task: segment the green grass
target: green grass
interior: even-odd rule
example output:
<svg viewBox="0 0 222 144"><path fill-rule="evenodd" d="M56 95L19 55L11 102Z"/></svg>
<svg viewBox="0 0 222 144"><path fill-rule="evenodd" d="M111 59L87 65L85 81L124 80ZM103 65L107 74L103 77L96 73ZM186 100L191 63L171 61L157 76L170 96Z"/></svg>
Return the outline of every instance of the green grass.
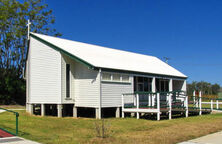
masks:
<svg viewBox="0 0 222 144"><path fill-rule="evenodd" d="M211 109L211 104L203 104L201 105L202 109ZM192 104L189 104L189 107L196 107ZM213 104L213 109L216 109L216 104ZM221 105L219 105L219 109L221 109Z"/></svg>
<svg viewBox="0 0 222 144"><path fill-rule="evenodd" d="M149 143L153 144L160 143L164 143L168 144L175 143L191 139L211 133L216 132L222 130L222 114L213 114L209 115L197 116L186 118L179 118L171 120L167 120L155 121L143 119L127 118L121 119L111 118L105 119L105 124L108 125L109 135L107 138L98 138L96 135L95 124L98 120L94 119L84 118L63 118L51 117L31 116L23 111L17 111L20 113L19 122L19 136L39 142L52 144L61 143L65 144L72 143L128 143ZM15 116L6 112L0 114L0 127L5 128L12 131L15 126Z"/></svg>

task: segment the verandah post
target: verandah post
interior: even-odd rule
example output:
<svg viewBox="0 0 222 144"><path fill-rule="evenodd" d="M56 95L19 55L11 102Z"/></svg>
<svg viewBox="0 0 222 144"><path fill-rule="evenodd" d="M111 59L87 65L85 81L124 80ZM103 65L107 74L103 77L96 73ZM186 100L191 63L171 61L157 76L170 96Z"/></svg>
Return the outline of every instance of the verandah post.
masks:
<svg viewBox="0 0 222 144"><path fill-rule="evenodd" d="M199 111L200 109L199 114L200 115L202 115L202 92L200 90L199 95Z"/></svg>
<svg viewBox="0 0 222 144"><path fill-rule="evenodd" d="M154 107L155 103L155 96L156 95L152 94L152 107Z"/></svg>
<svg viewBox="0 0 222 144"><path fill-rule="evenodd" d="M148 94L148 105L150 108L151 104L151 94Z"/></svg>
<svg viewBox="0 0 222 144"><path fill-rule="evenodd" d="M160 120L160 93L157 93L157 111L158 109L157 116L157 120Z"/></svg>
<svg viewBox="0 0 222 144"><path fill-rule="evenodd" d="M152 79L152 93L155 93L156 91L156 78L154 76ZM154 107L155 103L155 94L151 94L152 100L152 107Z"/></svg>
<svg viewBox="0 0 222 144"><path fill-rule="evenodd" d="M173 118L172 117L172 93L170 93L169 96L169 119Z"/></svg>
<svg viewBox="0 0 222 144"><path fill-rule="evenodd" d="M188 103L189 105L188 100L188 96L185 96L186 107L185 116L188 117L188 112L189 114L188 107Z"/></svg>
<svg viewBox="0 0 222 144"><path fill-rule="evenodd" d="M136 95L137 94L133 95L134 105L135 107L136 105Z"/></svg>
<svg viewBox="0 0 222 144"><path fill-rule="evenodd" d="M122 93L122 118L124 118L124 95Z"/></svg>
<svg viewBox="0 0 222 144"><path fill-rule="evenodd" d="M136 94L136 98L137 106L136 104L137 108L137 113L136 111L137 115L137 119L139 119L139 111L138 113L139 109L139 94Z"/></svg>

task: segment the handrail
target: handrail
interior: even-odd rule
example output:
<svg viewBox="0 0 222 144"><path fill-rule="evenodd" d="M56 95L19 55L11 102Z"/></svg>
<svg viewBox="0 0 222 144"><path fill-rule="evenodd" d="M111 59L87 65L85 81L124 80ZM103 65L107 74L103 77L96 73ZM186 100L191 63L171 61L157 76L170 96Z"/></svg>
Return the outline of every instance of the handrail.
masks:
<svg viewBox="0 0 222 144"><path fill-rule="evenodd" d="M16 115L16 134L13 133L6 130L4 130L14 135L18 135L18 121L19 113L14 111L3 108L0 107L0 109L10 112Z"/></svg>
<svg viewBox="0 0 222 144"><path fill-rule="evenodd" d="M202 99L207 100L222 100L222 99L218 98L210 98L201 96L203 97L201 97ZM192 97L199 98L201 98L199 96L188 96L192 98Z"/></svg>
<svg viewBox="0 0 222 144"><path fill-rule="evenodd" d="M175 90L175 91L161 92L146 92L136 91L133 93L125 93L122 95L129 95L142 94L158 94L156 93L162 94L166 94L180 92L178 93L183 92L187 92L185 91L179 90Z"/></svg>

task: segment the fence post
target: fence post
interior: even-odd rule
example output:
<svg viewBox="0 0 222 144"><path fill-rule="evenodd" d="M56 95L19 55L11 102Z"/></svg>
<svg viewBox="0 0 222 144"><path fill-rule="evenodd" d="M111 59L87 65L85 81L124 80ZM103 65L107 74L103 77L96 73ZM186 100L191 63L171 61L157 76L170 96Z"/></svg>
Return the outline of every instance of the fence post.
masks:
<svg viewBox="0 0 222 144"><path fill-rule="evenodd" d="M137 108L137 119L139 119L139 111L138 113L139 107L139 94L136 94L136 98L137 106L136 104Z"/></svg>
<svg viewBox="0 0 222 144"><path fill-rule="evenodd" d="M19 115L20 114L16 113L16 135L18 135L18 119Z"/></svg>
<svg viewBox="0 0 222 144"><path fill-rule="evenodd" d="M217 99L216 104L217 109L219 109L219 103Z"/></svg>
<svg viewBox="0 0 222 144"><path fill-rule="evenodd" d="M200 90L199 95L199 106L200 112L199 110L199 115L202 115L202 92Z"/></svg>
<svg viewBox="0 0 222 144"><path fill-rule="evenodd" d="M170 93L169 96L169 119L173 118L172 117L172 93Z"/></svg>
<svg viewBox="0 0 222 144"><path fill-rule="evenodd" d="M158 110L157 115L157 119L159 122L160 118L160 93L157 93L157 110Z"/></svg>
<svg viewBox="0 0 222 144"><path fill-rule="evenodd" d="M188 112L189 114L188 107L189 107L188 104L189 104L188 101L188 96L185 96L186 107L186 111L185 114L187 118L188 116Z"/></svg>
<svg viewBox="0 0 222 144"><path fill-rule="evenodd" d="M193 102L195 105L196 107L196 100L195 95L195 91L193 91Z"/></svg>
<svg viewBox="0 0 222 144"><path fill-rule="evenodd" d="M124 95L122 93L122 118L124 118Z"/></svg>
<svg viewBox="0 0 222 144"><path fill-rule="evenodd" d="M195 99L196 103L196 108L198 108L198 105L201 105L199 104L200 100L199 102L198 97L197 98L195 93L195 97L196 101ZM201 90L199 93L199 97L201 92Z"/></svg>
<svg viewBox="0 0 222 144"><path fill-rule="evenodd" d="M213 110L213 100L211 98L211 110Z"/></svg>

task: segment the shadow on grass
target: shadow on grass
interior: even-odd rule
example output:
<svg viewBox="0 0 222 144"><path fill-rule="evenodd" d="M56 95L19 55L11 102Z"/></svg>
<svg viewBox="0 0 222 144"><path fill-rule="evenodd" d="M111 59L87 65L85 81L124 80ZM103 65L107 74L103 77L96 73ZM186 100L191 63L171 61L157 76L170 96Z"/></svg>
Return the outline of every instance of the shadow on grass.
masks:
<svg viewBox="0 0 222 144"><path fill-rule="evenodd" d="M144 114L140 114L140 118L143 119L151 120L153 121L157 121L157 114L155 113L146 113ZM172 119L186 118L185 113L183 112L173 112L172 115ZM161 120L169 120L169 116L168 113L164 113L162 114L161 115L160 121ZM199 112L191 112L190 114L189 112L189 117L192 117L199 116ZM136 118L136 114L133 116L129 115L131 114L129 113L125 115L125 117L129 117ZM211 113L210 112L202 112L202 115L206 115Z"/></svg>

